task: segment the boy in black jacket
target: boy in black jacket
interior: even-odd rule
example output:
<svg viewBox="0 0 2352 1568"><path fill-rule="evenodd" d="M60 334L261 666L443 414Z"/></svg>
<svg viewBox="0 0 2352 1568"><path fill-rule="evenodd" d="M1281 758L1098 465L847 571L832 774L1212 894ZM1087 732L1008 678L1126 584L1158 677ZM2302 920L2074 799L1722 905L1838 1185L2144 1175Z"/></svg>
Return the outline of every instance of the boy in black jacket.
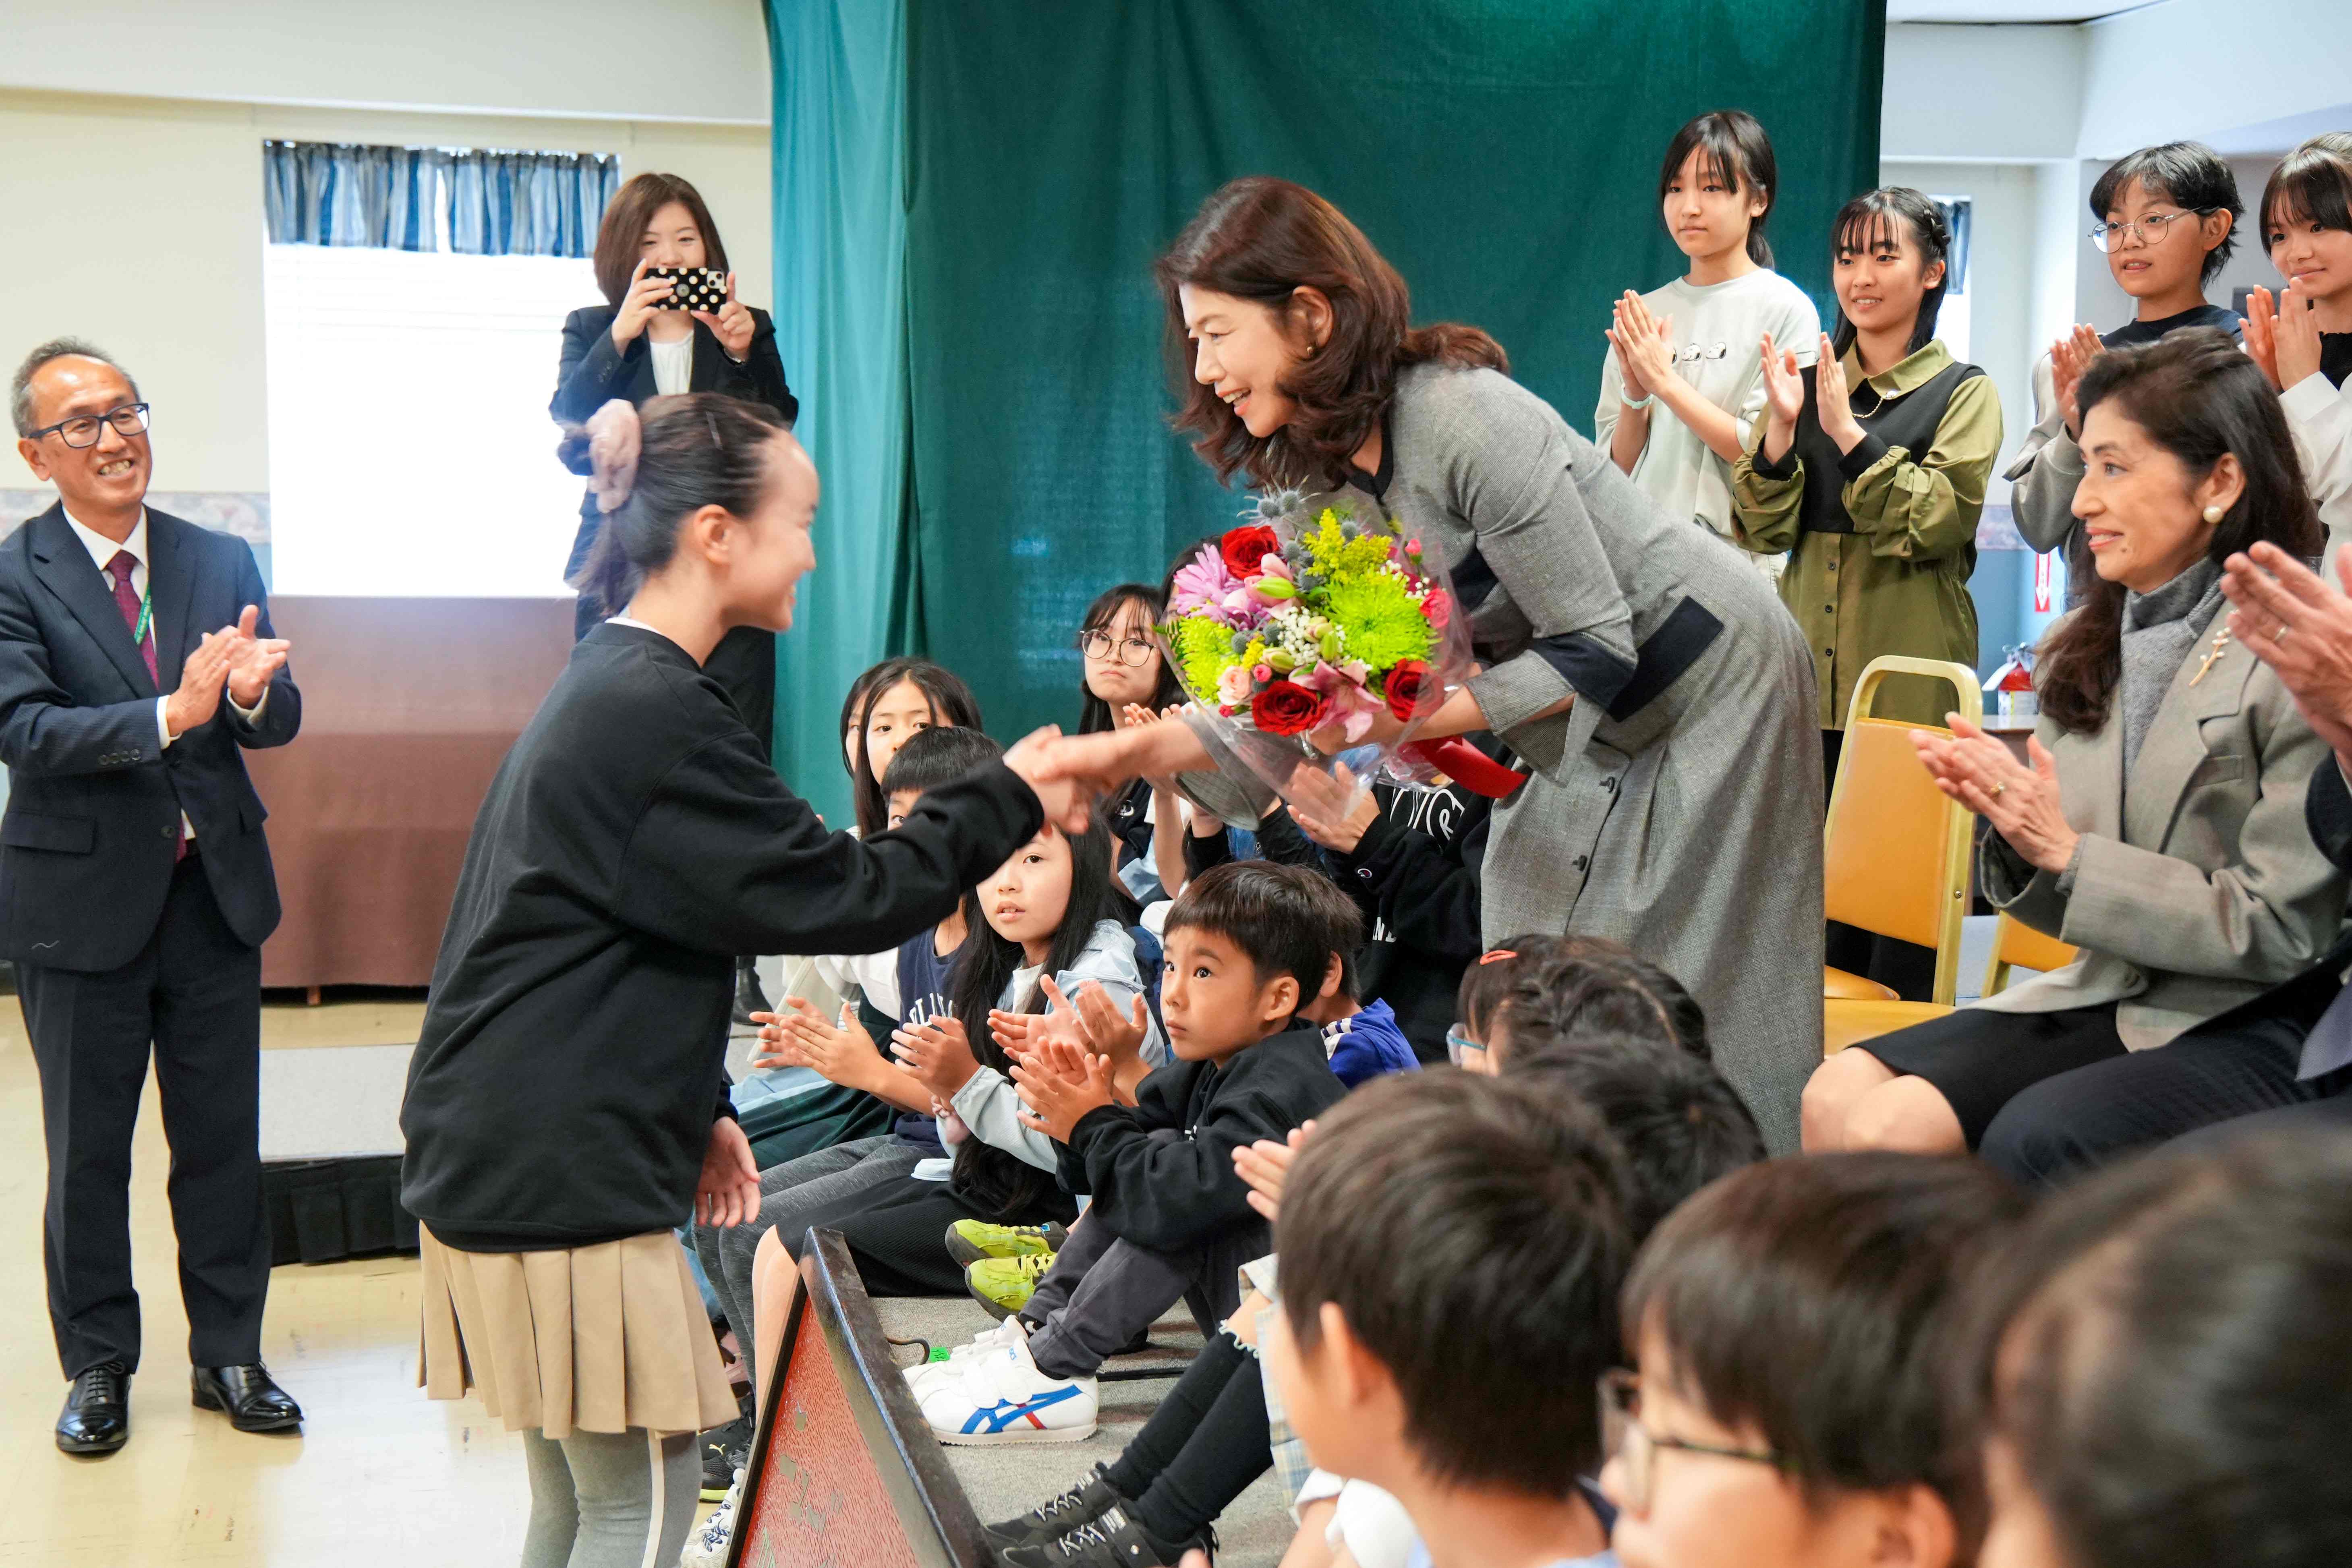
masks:
<svg viewBox="0 0 2352 1568"><path fill-rule="evenodd" d="M1095 1430L1097 1369L1182 1298L1208 1334L1238 1305L1238 1265L1270 1250L1269 1235L1234 1168L1233 1151L1265 1138L1277 1141L1339 1100L1346 1089L1330 1070L1319 1029L1295 1017L1360 934L1356 910L1326 879L1303 868L1251 861L1221 867L1195 879L1177 901L1166 924L1161 1015L1175 1058L1143 1079L1132 1108L1112 1099L1107 1058L1086 1058L1081 1079L1063 1075L1036 1056L1013 1072L1037 1127L1061 1142L1064 1184L1093 1198L1021 1316L1007 1320L1002 1344L917 1390L927 1419L942 1443L1081 1441Z"/></svg>

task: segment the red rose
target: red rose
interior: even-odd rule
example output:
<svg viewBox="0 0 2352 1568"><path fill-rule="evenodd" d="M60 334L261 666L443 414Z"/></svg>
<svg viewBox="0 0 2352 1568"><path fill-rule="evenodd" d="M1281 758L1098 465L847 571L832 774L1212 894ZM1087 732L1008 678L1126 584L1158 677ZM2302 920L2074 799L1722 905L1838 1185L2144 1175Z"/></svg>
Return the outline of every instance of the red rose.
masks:
<svg viewBox="0 0 2352 1568"><path fill-rule="evenodd" d="M1220 542L1220 552L1226 568L1234 577L1244 579L1259 574L1261 560L1268 553L1278 552L1278 542L1273 529L1264 524L1235 527L1224 534Z"/></svg>
<svg viewBox="0 0 2352 1568"><path fill-rule="evenodd" d="M1268 683L1252 699L1251 712L1255 728L1268 734L1289 735L1307 732L1320 727L1328 712L1328 700L1315 690L1288 680L1279 679Z"/></svg>
<svg viewBox="0 0 2352 1568"><path fill-rule="evenodd" d="M1428 667L1423 660L1408 659L1401 661L1389 671L1384 681L1386 704L1391 715L1401 721L1411 721L1431 678Z"/></svg>

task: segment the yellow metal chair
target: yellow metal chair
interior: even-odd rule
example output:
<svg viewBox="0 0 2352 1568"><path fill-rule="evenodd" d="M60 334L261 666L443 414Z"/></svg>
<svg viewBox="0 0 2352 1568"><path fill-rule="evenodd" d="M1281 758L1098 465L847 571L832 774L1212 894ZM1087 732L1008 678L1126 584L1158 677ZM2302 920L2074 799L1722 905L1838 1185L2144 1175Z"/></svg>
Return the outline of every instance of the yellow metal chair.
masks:
<svg viewBox="0 0 2352 1568"><path fill-rule="evenodd" d="M1993 951L1988 963L1981 994L1990 997L2007 987L2012 967L2045 973L2067 966L2077 958L2078 949L2025 925L2003 913L1999 916Z"/></svg>
<svg viewBox="0 0 2352 1568"><path fill-rule="evenodd" d="M1911 730L1940 728L1872 717L1877 689L1890 675L1923 677L1948 683L1956 695L1952 709L1975 722L1982 718L1981 694L1973 669L1955 662L1888 656L1872 661L1858 682L1851 705L1824 835L1824 890L1826 918L1878 934L1930 947L1937 952L1932 1002L1904 1003L1884 984L1824 966L1825 1044L1827 1051L1948 1012L1957 993L1959 945L1968 897L1972 815L1939 792L1907 738Z"/></svg>
<svg viewBox="0 0 2352 1568"><path fill-rule="evenodd" d="M1933 1004L1880 1000L1825 1001L1825 1054L1832 1054L1847 1046L1937 1017L1952 1009ZM2078 950L2023 925L2004 914L1999 916L1993 952L1989 960L1982 995L1990 996L2006 988L2013 967L2045 973L2073 963Z"/></svg>

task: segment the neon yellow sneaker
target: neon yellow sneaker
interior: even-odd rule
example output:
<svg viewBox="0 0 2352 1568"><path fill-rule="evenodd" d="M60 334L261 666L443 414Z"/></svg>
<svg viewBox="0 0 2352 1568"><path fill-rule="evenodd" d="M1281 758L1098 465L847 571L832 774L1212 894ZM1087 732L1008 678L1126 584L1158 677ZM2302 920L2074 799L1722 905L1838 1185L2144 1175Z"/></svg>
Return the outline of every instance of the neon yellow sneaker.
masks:
<svg viewBox="0 0 2352 1568"><path fill-rule="evenodd" d="M951 1223L945 1234L946 1248L958 1266L968 1267L984 1258L1005 1258L1043 1254L1049 1255L1058 1250L1066 1238L1066 1227L1056 1222L1035 1226L1007 1226L964 1219Z"/></svg>
<svg viewBox="0 0 2352 1568"><path fill-rule="evenodd" d="M1054 1253L1032 1253L1006 1258L980 1258L966 1268L967 1292L992 1316L1001 1321L1019 1310L1028 1303L1040 1279L1054 1262Z"/></svg>

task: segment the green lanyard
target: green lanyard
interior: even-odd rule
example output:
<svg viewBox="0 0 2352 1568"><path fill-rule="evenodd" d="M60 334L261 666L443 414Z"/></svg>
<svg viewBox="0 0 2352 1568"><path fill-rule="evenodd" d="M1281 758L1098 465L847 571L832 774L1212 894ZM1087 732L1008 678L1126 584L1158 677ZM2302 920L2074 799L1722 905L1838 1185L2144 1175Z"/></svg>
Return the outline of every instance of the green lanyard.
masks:
<svg viewBox="0 0 2352 1568"><path fill-rule="evenodd" d="M134 629L134 645L143 647L149 635L152 620L152 584L150 590L142 595L140 611Z"/></svg>

